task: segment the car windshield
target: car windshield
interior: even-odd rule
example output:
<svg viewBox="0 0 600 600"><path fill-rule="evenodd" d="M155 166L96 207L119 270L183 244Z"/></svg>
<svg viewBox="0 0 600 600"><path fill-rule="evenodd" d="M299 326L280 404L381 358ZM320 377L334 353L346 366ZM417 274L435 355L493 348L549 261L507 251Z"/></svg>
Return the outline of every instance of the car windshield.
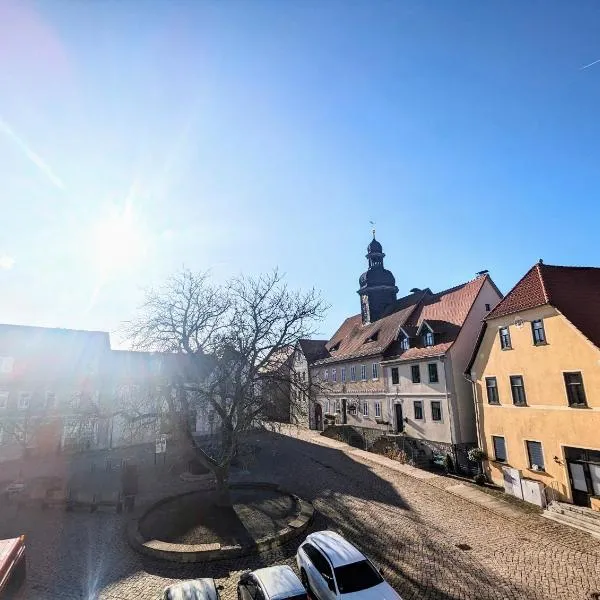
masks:
<svg viewBox="0 0 600 600"><path fill-rule="evenodd" d="M373 587L384 581L381 576L368 560L364 560L335 568L334 571L340 594L346 594L356 592Z"/></svg>

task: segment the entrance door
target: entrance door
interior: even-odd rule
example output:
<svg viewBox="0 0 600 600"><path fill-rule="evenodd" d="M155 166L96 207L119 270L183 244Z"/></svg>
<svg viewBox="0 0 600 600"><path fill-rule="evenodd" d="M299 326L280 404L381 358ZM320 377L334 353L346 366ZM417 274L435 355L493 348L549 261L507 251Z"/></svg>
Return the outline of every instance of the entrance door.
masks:
<svg viewBox="0 0 600 600"><path fill-rule="evenodd" d="M317 402L316 404L315 402L315 426L316 430L322 430L323 421L322 420L322 409L321 404Z"/></svg>
<svg viewBox="0 0 600 600"><path fill-rule="evenodd" d="M343 398L345 399L342 399L342 422L343 424L347 424L347 399Z"/></svg>
<svg viewBox="0 0 600 600"><path fill-rule="evenodd" d="M396 432L398 433L403 432L404 428L404 422L403 417L402 404L398 403L396 405L395 403L396 423Z"/></svg>
<svg viewBox="0 0 600 600"><path fill-rule="evenodd" d="M579 463L569 462L568 464L569 474L574 504L581 506L589 506L590 502L589 497L592 493L589 484L589 477L587 471L587 463Z"/></svg>

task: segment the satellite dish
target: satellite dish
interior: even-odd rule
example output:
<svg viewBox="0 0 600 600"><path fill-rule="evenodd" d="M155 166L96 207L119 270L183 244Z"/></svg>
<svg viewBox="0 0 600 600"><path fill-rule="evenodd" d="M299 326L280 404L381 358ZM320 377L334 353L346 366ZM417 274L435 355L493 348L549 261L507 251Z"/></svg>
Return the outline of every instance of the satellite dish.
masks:
<svg viewBox="0 0 600 600"><path fill-rule="evenodd" d="M517 329L522 329L522 328L524 325L524 321L520 316L516 316L514 320L514 324Z"/></svg>

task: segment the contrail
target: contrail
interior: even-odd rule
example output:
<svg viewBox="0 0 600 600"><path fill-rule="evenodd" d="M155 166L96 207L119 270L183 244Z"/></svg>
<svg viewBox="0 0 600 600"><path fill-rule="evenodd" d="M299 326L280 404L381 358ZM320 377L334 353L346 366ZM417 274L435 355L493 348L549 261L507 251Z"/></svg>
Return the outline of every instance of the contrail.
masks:
<svg viewBox="0 0 600 600"><path fill-rule="evenodd" d="M580 70L584 70L598 63L600 63L600 59L599 59L592 62L581 67L580 66Z"/></svg>
<svg viewBox="0 0 600 600"><path fill-rule="evenodd" d="M65 186L61 179L55 175L51 168L45 163L43 159L32 150L12 129L0 116L0 131L6 134L25 154L48 178L54 185L60 189L64 190Z"/></svg>

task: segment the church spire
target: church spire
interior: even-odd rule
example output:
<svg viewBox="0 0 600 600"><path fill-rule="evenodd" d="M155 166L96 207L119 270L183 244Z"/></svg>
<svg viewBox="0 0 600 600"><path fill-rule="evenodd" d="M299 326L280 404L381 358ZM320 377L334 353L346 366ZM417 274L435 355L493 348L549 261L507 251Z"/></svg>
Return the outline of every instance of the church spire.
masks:
<svg viewBox="0 0 600 600"><path fill-rule="evenodd" d="M368 270L362 274L359 280L360 289L358 290L361 300L361 311L363 324L373 322L382 317L387 308L395 302L398 289L395 284L395 279L392 273L384 268L383 261L385 254L381 245L375 237L375 231L373 231L373 238L367 248Z"/></svg>

